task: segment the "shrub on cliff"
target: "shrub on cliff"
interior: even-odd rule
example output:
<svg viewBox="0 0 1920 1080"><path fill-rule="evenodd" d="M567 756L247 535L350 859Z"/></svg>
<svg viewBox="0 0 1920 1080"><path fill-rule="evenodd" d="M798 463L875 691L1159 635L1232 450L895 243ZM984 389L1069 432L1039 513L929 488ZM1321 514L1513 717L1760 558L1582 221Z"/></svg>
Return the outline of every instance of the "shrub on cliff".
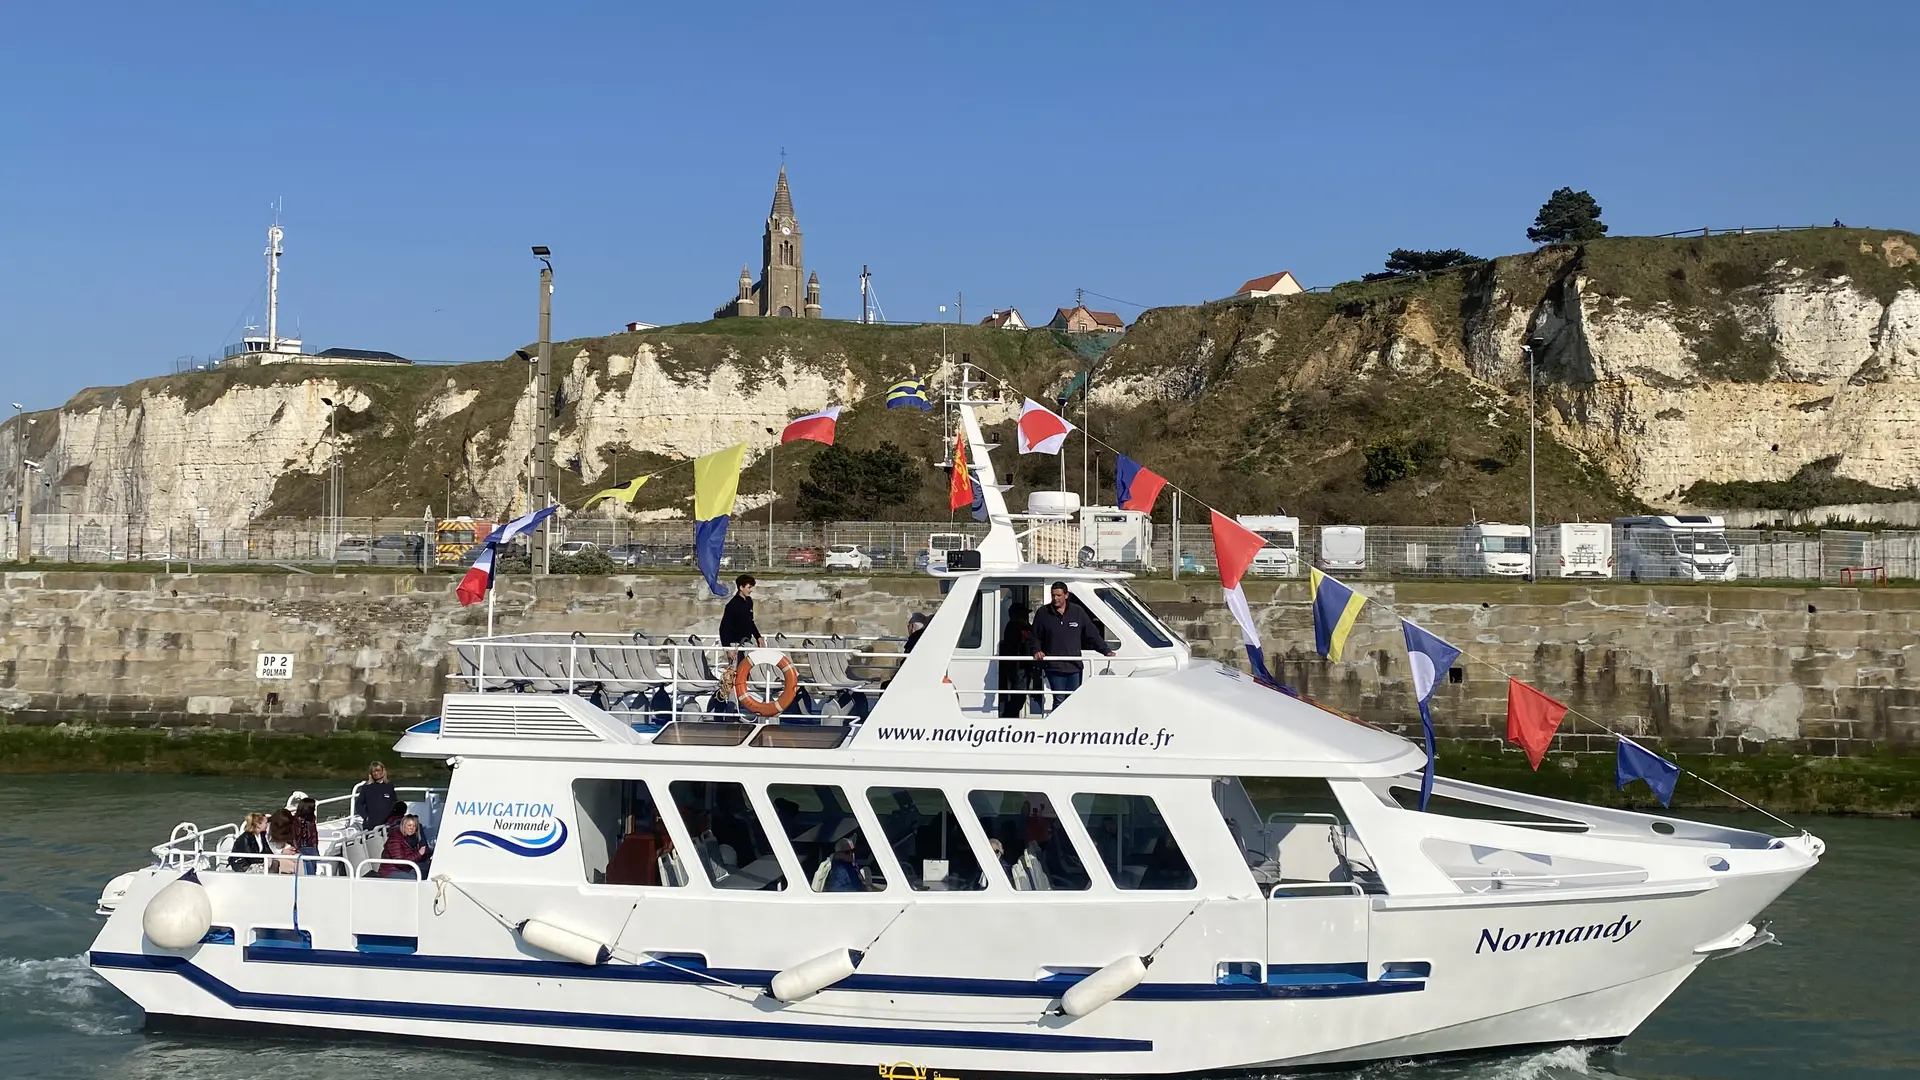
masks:
<svg viewBox="0 0 1920 1080"><path fill-rule="evenodd" d="M838 445L824 446L812 456L807 479L801 483L797 504L799 516L808 521L847 520L877 520L891 517L920 491L922 479L908 455L891 442L883 442L871 449L857 450Z"/></svg>
<svg viewBox="0 0 1920 1080"><path fill-rule="evenodd" d="M1453 268L1477 264L1486 261L1459 249L1424 250L1394 249L1386 259L1384 271L1363 275L1363 281L1377 281L1431 273Z"/></svg>

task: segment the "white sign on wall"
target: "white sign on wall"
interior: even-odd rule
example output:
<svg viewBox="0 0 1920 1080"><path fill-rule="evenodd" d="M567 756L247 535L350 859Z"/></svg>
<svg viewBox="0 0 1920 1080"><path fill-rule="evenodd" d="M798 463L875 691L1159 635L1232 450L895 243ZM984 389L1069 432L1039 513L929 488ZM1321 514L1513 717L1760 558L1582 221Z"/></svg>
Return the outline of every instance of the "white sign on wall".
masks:
<svg viewBox="0 0 1920 1080"><path fill-rule="evenodd" d="M292 680L292 654L261 653L257 656L256 678L260 680Z"/></svg>

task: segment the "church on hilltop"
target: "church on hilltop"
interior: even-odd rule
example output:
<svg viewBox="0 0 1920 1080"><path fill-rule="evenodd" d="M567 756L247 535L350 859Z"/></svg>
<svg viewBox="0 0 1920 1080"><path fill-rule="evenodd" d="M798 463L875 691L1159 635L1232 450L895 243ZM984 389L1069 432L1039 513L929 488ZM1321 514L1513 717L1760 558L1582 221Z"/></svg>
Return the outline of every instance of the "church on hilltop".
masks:
<svg viewBox="0 0 1920 1080"><path fill-rule="evenodd" d="M758 282L751 278L748 267L743 266L737 285L737 296L714 311L714 318L759 316L821 318L818 274L807 275L802 264L802 236L794 211L785 167L782 163L763 237L763 264Z"/></svg>

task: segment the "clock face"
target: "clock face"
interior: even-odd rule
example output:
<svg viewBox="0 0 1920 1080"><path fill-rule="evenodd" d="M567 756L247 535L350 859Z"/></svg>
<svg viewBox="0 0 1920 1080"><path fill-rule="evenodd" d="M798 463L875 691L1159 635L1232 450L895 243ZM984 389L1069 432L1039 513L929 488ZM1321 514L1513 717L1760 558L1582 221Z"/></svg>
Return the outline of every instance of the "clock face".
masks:
<svg viewBox="0 0 1920 1080"><path fill-rule="evenodd" d="M782 225L780 231L783 236L789 235L791 234L791 230L790 226Z"/></svg>

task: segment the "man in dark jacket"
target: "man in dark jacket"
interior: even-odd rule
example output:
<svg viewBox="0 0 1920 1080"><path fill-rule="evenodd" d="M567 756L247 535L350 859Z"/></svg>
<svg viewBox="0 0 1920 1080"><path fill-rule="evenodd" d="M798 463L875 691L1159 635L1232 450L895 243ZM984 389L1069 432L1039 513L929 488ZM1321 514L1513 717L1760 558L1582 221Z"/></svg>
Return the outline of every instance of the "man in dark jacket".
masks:
<svg viewBox="0 0 1920 1080"><path fill-rule="evenodd" d="M397 799L396 788L390 783L383 763L375 761L369 764L367 781L360 785L354 800L354 813L360 818L362 828L370 830L387 824Z"/></svg>
<svg viewBox="0 0 1920 1080"><path fill-rule="evenodd" d="M736 593L725 605L719 629L719 637L721 645L728 648L754 646L764 647L764 638L758 629L754 618L752 594L757 581L751 574L742 574L736 580Z"/></svg>
<svg viewBox="0 0 1920 1080"><path fill-rule="evenodd" d="M1067 696L1079 688L1083 681L1082 648L1110 657L1116 655L1107 648L1090 615L1084 608L1072 602L1065 582L1057 581L1051 585L1051 603L1038 611L1033 620L1034 660L1043 662L1045 680L1053 698L1053 708L1057 709Z"/></svg>

